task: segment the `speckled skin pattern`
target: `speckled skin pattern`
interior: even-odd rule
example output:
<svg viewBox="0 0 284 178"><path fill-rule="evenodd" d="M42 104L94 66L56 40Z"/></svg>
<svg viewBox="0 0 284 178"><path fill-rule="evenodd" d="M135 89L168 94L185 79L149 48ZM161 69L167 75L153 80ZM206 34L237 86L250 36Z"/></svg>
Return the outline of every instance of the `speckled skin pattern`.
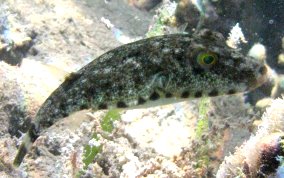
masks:
<svg viewBox="0 0 284 178"><path fill-rule="evenodd" d="M203 96L215 96L225 94L232 94L247 91L259 86L263 82L266 75L266 68L263 63L258 60L245 56L238 51L232 49L226 46L224 37L219 33L207 30L203 30L191 36L187 34L174 34L149 38L122 46L108 52L99 57L84 67L76 73L70 75L50 96L41 107L37 114L35 121L27 135L27 139L22 145L14 162L16 165L20 164L24 156L29 149L30 145L25 142L34 142L42 130L50 126L59 119L63 118L76 111L88 108L95 110L112 108L116 107L121 108L126 108L137 105L142 105L163 98L168 98L167 103L177 102L189 98L197 98ZM216 54L217 58L216 63L210 67L200 65L196 59L198 54L204 52L208 52Z"/></svg>

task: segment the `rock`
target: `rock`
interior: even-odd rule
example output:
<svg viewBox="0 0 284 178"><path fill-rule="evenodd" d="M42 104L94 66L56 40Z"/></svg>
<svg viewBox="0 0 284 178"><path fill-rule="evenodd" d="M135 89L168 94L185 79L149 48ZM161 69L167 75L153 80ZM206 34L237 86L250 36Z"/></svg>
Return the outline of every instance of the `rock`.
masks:
<svg viewBox="0 0 284 178"><path fill-rule="evenodd" d="M64 79L66 75L65 71L61 71L54 67L46 65L42 63L27 59L23 59L21 67L13 66L9 65L4 62L0 62L0 75L1 79L0 86L0 121L3 122L0 131L5 133L9 132L12 136L16 135L17 137L21 136L21 133L26 132L29 127L30 123L35 116L37 111L40 106L50 94L53 90L57 88Z"/></svg>
<svg viewBox="0 0 284 178"><path fill-rule="evenodd" d="M256 110L257 109L263 113L264 112L266 108L270 106L273 100L272 98L264 98L260 100L256 103L255 108L256 106Z"/></svg>
<svg viewBox="0 0 284 178"><path fill-rule="evenodd" d="M17 140L15 139L11 139L10 135L8 134L4 134L6 135L1 135L0 144L0 177L3 178L10 178L17 177L21 176L20 172L17 170L15 168L11 163L12 163L14 156L17 150L16 149L16 144Z"/></svg>
<svg viewBox="0 0 284 178"><path fill-rule="evenodd" d="M0 133L9 133L13 136L14 135L20 136L22 134L19 132L25 132L29 125L29 121L30 117L28 116L25 103L23 98L23 94L17 78L18 73L17 68L9 65L4 62L0 62L0 76L1 80L0 85L0 120L1 124Z"/></svg>
<svg viewBox="0 0 284 178"><path fill-rule="evenodd" d="M163 1L161 0L128 0L128 2L131 6L132 5L137 8L142 10L146 10L148 11L152 9L160 3Z"/></svg>
<svg viewBox="0 0 284 178"><path fill-rule="evenodd" d="M187 24L187 29L190 29L190 31L195 28L196 28L197 24L199 21L199 19L200 15L198 10L194 4L191 2L193 1L183 0L178 3L178 5L175 14L177 26L181 26L182 25Z"/></svg>
<svg viewBox="0 0 284 178"><path fill-rule="evenodd" d="M204 176L213 177L223 157L250 136L250 127L254 113L248 113L249 106L245 105L241 95L217 97L211 100L210 104L203 115L208 117L208 121L201 127L198 116L199 115L197 101L186 102L167 106L131 111L121 111L122 120L113 123L113 132L109 133L103 132L100 123L104 116L105 112L94 112L91 118L82 111L60 121L43 132L25 158L23 163L17 170L13 170L10 166L15 156L19 141L13 135L22 136L18 131L25 131L29 124L27 121L32 120L41 104L45 99L60 83L68 72L75 71L101 54L120 45L111 31L99 19L106 17L120 30L130 36L143 36L147 31L152 14L128 6L123 0L104 1L38 0L28 0L26 1L5 1L6 9L11 10L15 16L14 24L19 24L20 31L27 30L23 37L29 37L33 44L19 66L11 66L4 62L0 62L0 102L0 155L1 159L0 176L21 177L89 177L118 177L148 176L165 177L199 177ZM84 170L84 151L87 144L93 146L98 144L104 147L90 163L88 167ZM206 12L209 18L215 18L213 5L222 5L222 1L210 1L211 10ZM197 13L190 17L189 21L196 22L200 11L193 6L191 8ZM230 28L231 23L215 23L226 29ZM200 132L199 139L195 137L197 127L206 128ZM93 138L94 132L99 139L95 142L90 142ZM25 40L21 40L17 45L25 44ZM0 12L4 11L1 3ZM227 8L228 13L233 9ZM240 3L233 0L231 3ZM232 16L236 16L235 12Z"/></svg>
<svg viewBox="0 0 284 178"><path fill-rule="evenodd" d="M28 34L28 30L26 30L24 26L18 20L15 15L12 15L12 14L8 8L2 8L3 11L0 14L0 22L2 22L0 26L0 40L1 38L0 47L0 61L4 61L9 64L14 65L20 65L22 61L22 59L26 56L33 44L33 39L37 36L33 33Z"/></svg>
<svg viewBox="0 0 284 178"><path fill-rule="evenodd" d="M277 96L281 97L279 96L284 94L284 75L283 75L279 77L279 95Z"/></svg>
<svg viewBox="0 0 284 178"><path fill-rule="evenodd" d="M80 174L83 177L93 176L98 177L108 176L111 177L121 177L150 176L158 176L185 177L191 175L213 175L217 168L218 163L222 159L223 155L233 150L236 145L242 142L240 136L247 138L250 134L246 128L241 128L240 126L248 125L250 117L246 117L248 108L243 104L243 100L235 96L230 96L225 99L219 98L215 99L212 105L208 106L209 123L209 128L203 131L201 141L195 137L198 117L197 106L197 101L186 102L151 108L121 111L121 119L113 123L114 130L110 133L103 132L101 124L105 114L104 111L86 114L87 111L76 112L68 117L61 120L46 130L38 139L35 143L33 149L24 160L21 166L27 175L31 177L38 175L44 176L68 177ZM88 143L93 146L98 144L102 146L102 150L96 155L86 169L84 161L85 147ZM93 138L94 132L99 140L94 144L88 141ZM210 168L202 166L205 161L212 158L208 165ZM222 137L223 132L227 132L229 136ZM223 118L229 118L225 122ZM51 163L56 162L55 166ZM200 165L197 169L196 164Z"/></svg>
<svg viewBox="0 0 284 178"><path fill-rule="evenodd" d="M246 101L253 105L254 105L258 102L257 101L262 99L263 98L270 97L275 99L276 97L277 99L278 83L278 74L272 69L268 66L267 67L267 78L266 82L259 87L252 91L246 94L247 96Z"/></svg>
<svg viewBox="0 0 284 178"><path fill-rule="evenodd" d="M277 62L279 66L284 67L284 53L282 53L278 55L278 61Z"/></svg>
<svg viewBox="0 0 284 178"><path fill-rule="evenodd" d="M271 105L262 116L262 122L259 126L257 131L241 146L237 148L234 154L226 157L220 167L216 175L217 178L221 178L229 176L232 177L240 176L259 177L267 176L268 177L274 177L280 164L279 158L284 156L283 147L284 116L284 99L275 99Z"/></svg>
<svg viewBox="0 0 284 178"><path fill-rule="evenodd" d="M271 96L273 98L277 98L282 96L284 92L284 75L278 75L276 79L275 77L275 84L273 88L272 87Z"/></svg>
<svg viewBox="0 0 284 178"><path fill-rule="evenodd" d="M248 56L249 56L253 57L258 60L265 61L266 57L266 50L265 46L259 43L255 44L254 44L250 50L249 49Z"/></svg>

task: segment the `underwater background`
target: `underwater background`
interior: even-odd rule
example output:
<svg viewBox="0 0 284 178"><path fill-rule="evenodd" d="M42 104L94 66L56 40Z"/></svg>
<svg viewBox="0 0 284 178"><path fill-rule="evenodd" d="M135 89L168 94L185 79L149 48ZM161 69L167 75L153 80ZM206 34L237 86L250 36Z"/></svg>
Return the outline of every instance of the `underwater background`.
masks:
<svg viewBox="0 0 284 178"><path fill-rule="evenodd" d="M0 0L0 164L0 177L120 177L124 178L145 177L173 178L186 177L284 177L284 148L283 144L284 118L284 10L284 2L280 0L182 0L178 1L162 0L38 0ZM220 32L226 39L227 45L259 60L265 60L269 67L267 82L254 91L227 96L227 95L210 98L188 99L188 101L167 105L146 108L119 110L115 109L99 111L83 110L61 119L42 133L18 168L12 164L20 145L38 110L46 99L68 76L106 52L122 45L153 36L176 33L193 33L204 28Z"/></svg>

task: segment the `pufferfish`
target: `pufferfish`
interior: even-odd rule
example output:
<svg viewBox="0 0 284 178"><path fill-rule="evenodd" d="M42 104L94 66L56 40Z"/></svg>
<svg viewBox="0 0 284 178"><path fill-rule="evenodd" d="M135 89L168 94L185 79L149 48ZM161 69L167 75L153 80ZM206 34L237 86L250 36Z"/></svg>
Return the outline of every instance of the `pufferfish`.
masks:
<svg viewBox="0 0 284 178"><path fill-rule="evenodd" d="M260 86L266 79L267 69L263 61L257 60L248 56L243 55L240 51L227 47L224 38L220 33L205 29L193 35L185 34L172 34L145 39L124 45L105 53L85 66L77 72L70 75L46 100L39 110L19 149L18 153L14 161L14 165L19 165L22 161L27 153L31 148L32 143L36 140L41 132L52 125L60 119L68 116L73 112L89 108L95 111L103 109L120 108L132 108L136 106L154 106L173 103L183 101L189 98L198 98L203 96L207 96L211 97L248 91Z"/></svg>

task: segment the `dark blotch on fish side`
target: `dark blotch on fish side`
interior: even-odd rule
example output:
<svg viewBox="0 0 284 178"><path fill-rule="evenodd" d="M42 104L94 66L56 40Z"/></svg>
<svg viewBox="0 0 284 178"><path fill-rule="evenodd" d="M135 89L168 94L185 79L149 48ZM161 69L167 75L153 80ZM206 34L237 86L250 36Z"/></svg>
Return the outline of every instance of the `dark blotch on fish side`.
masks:
<svg viewBox="0 0 284 178"><path fill-rule="evenodd" d="M107 109L108 107L106 103L101 103L103 104L99 104L98 107L99 110Z"/></svg>
<svg viewBox="0 0 284 178"><path fill-rule="evenodd" d="M170 98L174 95L171 93L166 93L165 96L166 98Z"/></svg>
<svg viewBox="0 0 284 178"><path fill-rule="evenodd" d="M157 92L153 92L150 96L149 99L152 100L157 100L161 97L160 96Z"/></svg>
<svg viewBox="0 0 284 178"><path fill-rule="evenodd" d="M138 103L136 104L141 105L147 102L146 101L144 98L140 97L138 99Z"/></svg>
<svg viewBox="0 0 284 178"><path fill-rule="evenodd" d="M213 89L212 91L207 94L210 96L217 96L219 94L218 91L219 90Z"/></svg>
<svg viewBox="0 0 284 178"><path fill-rule="evenodd" d="M184 91L183 93L182 91L181 98L188 98L190 96L190 92L188 91Z"/></svg>
<svg viewBox="0 0 284 178"><path fill-rule="evenodd" d="M65 112L63 114L62 112L62 117L66 117L70 115L69 114ZM53 124L52 122L51 126Z"/></svg>
<svg viewBox="0 0 284 178"><path fill-rule="evenodd" d="M236 92L236 90L234 89L230 89L228 92L228 94L235 94Z"/></svg>
<svg viewBox="0 0 284 178"><path fill-rule="evenodd" d="M84 103L80 105L80 109L84 110L82 109L88 109L89 108L88 104Z"/></svg>
<svg viewBox="0 0 284 178"><path fill-rule="evenodd" d="M117 102L117 107L120 108L127 108L128 107L125 102L121 101Z"/></svg>
<svg viewBox="0 0 284 178"><path fill-rule="evenodd" d="M201 91L197 91L194 96L195 98L199 98L202 97L202 92Z"/></svg>

